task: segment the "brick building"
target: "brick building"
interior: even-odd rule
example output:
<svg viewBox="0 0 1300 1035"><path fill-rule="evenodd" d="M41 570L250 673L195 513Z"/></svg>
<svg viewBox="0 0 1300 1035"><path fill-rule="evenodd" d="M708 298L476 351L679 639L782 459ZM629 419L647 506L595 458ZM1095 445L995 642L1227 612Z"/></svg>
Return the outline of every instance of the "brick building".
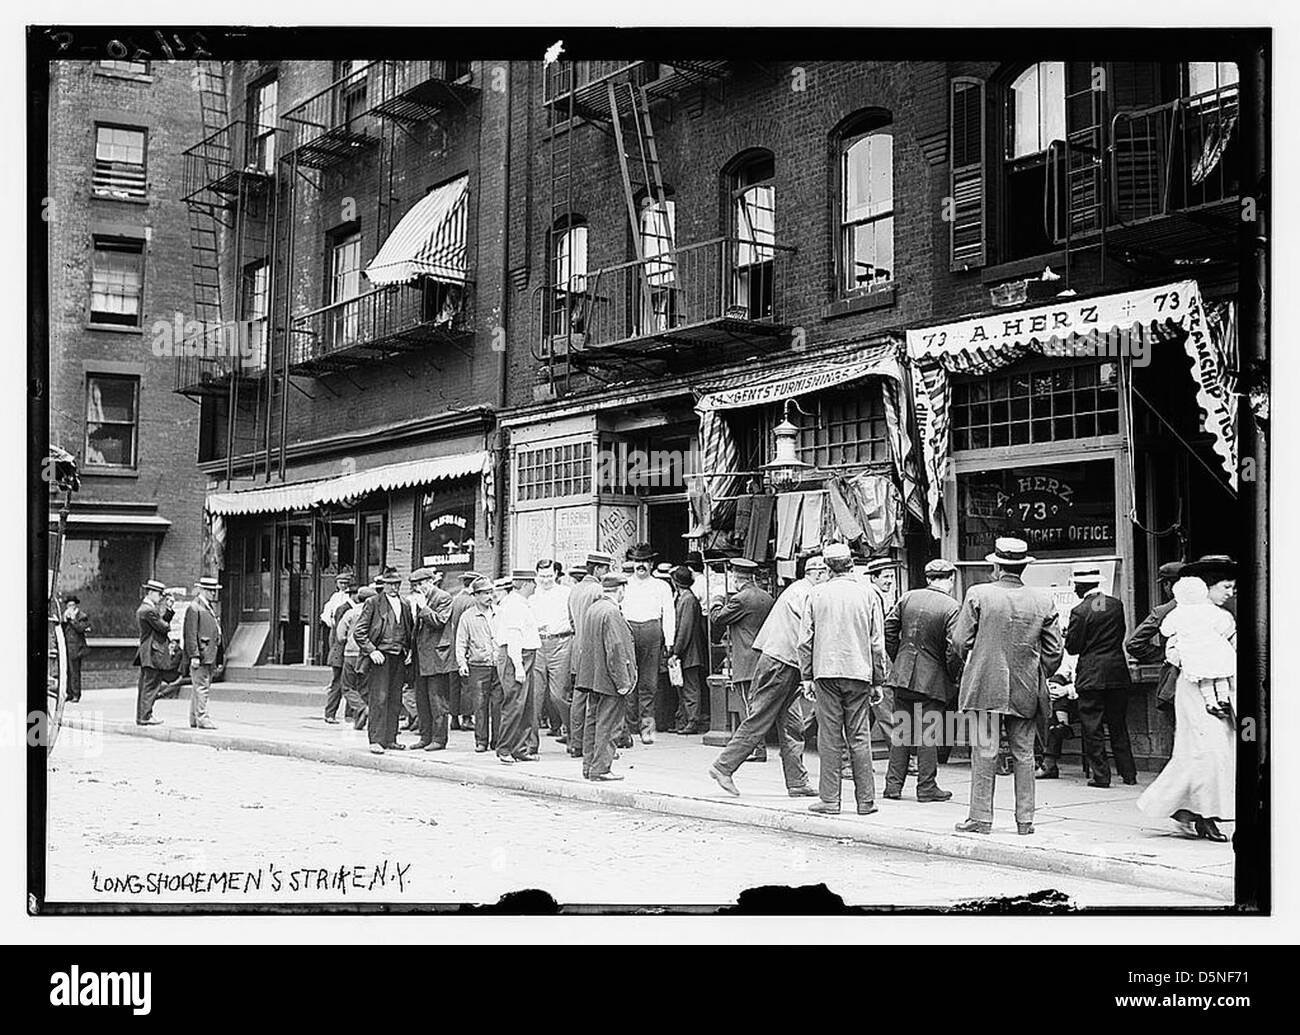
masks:
<svg viewBox="0 0 1300 1035"><path fill-rule="evenodd" d="M187 65L107 60L50 63L49 130L50 442L78 457L83 481L71 512L60 577L60 591L78 595L92 619L91 652L85 663L86 686L120 685L133 679L130 662L139 638L135 616L141 581L153 577L175 587L189 587L201 573L204 479L192 462L199 425L199 408L173 392L174 373L170 359L155 352L155 326L191 309L189 278L175 275L188 264L184 206L179 202L180 154L202 124Z"/></svg>

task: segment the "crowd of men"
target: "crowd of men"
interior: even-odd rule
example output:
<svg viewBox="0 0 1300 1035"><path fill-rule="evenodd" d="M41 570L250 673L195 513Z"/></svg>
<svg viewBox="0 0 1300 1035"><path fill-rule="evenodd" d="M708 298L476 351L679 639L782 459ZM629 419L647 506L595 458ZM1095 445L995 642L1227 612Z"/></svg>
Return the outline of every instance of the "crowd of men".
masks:
<svg viewBox="0 0 1300 1035"><path fill-rule="evenodd" d="M709 624L727 637L724 676L740 703L741 721L707 773L727 794L740 795L734 776L746 760L764 760L767 735L774 729L788 795L814 797L811 812L838 814L843 782L851 782L858 815L877 812L871 745L875 725L891 743L883 797L897 800L912 773L918 802L945 802L952 795L937 784L938 766L952 745L943 716L964 714L972 761L971 802L959 832L990 833L998 766L1014 773L1017 832L1033 834L1034 780L1058 778L1061 742L1072 718L1079 718L1090 787L1109 786L1105 726L1120 777L1130 785L1137 779L1124 713L1128 680L1123 604L1103 591L1097 565L1077 565L1072 575L1078 600L1065 634L1052 597L1023 583L1024 570L1035 561L1019 538L999 538L987 559L994 576L955 599L956 567L942 558L925 565L925 585L892 600L892 560L873 560L862 577L847 545L831 542L804 562L802 575L775 598L759 584L757 563L740 557L728 561L728 591L706 601L700 571L660 564L648 544L633 545L622 564L598 551L567 573L550 558L494 580L468 571L452 593L438 570L416 568L403 597L401 575L389 567L368 587L343 572L320 618L329 635L330 684L323 718L336 725L340 706L374 752L447 749L450 730L472 731L475 749L507 765L537 761L543 734L554 737L592 781L621 780L612 767L621 750L654 742L666 685L675 688L674 734L708 731ZM222 634L215 606L219 583L205 577L185 618L183 650L193 677L190 726L215 729L207 713L207 692ZM162 584L149 581L139 610L141 679L136 721L148 725L167 652L168 620ZM820 768L815 788L802 762L804 736L815 718ZM1057 674L1067 650L1078 659L1071 683ZM411 745L398 739L404 715L420 739Z"/></svg>

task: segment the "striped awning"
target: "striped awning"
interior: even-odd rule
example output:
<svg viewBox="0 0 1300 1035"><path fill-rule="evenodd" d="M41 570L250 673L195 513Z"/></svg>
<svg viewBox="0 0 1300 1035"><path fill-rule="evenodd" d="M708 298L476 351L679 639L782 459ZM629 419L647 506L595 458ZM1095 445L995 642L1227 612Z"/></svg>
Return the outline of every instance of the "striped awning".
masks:
<svg viewBox="0 0 1300 1035"><path fill-rule="evenodd" d="M368 281L379 287L409 282L420 275L447 283L464 284L467 280L466 235L467 193L468 176L463 176L433 190L408 211L389 236L365 271Z"/></svg>
<svg viewBox="0 0 1300 1035"><path fill-rule="evenodd" d="M208 493L204 509L211 515L238 515L306 510L316 506L339 503L374 492L401 489L454 478L481 475L488 465L488 455L484 450L384 465L367 470L308 482L239 491Z"/></svg>

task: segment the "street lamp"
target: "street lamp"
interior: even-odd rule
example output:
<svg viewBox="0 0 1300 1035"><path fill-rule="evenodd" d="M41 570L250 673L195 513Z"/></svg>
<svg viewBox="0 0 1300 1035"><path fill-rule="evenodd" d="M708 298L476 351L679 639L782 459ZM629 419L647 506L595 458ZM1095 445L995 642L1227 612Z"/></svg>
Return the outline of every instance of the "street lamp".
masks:
<svg viewBox="0 0 1300 1035"><path fill-rule="evenodd" d="M794 401L790 399L785 402L785 417L773 430L775 445L773 460L760 466L768 483L776 492L788 491L798 484L804 475L811 470L812 466L798 458L797 449L798 427L792 422L791 411Z"/></svg>

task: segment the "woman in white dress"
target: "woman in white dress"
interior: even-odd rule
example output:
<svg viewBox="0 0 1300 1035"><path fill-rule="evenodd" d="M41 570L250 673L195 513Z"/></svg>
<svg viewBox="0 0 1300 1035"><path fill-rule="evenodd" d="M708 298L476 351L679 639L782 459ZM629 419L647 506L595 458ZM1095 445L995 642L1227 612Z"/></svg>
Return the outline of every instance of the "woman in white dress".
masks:
<svg viewBox="0 0 1300 1035"><path fill-rule="evenodd" d="M1168 764L1137 801L1138 808L1151 817L1171 817L1185 834L1218 842L1228 841L1216 824L1235 818L1235 676L1224 670L1222 644L1213 638L1220 636L1235 649L1235 622L1225 609L1217 622L1195 620L1190 612L1211 603L1221 609L1235 594L1236 565L1228 558L1215 558L1190 563L1181 570L1182 578L1198 577L1208 589L1208 594L1189 591L1175 597L1180 603L1164 618L1169 627L1168 661L1180 667L1174 698L1176 721L1174 747ZM1182 621L1174 617L1182 607L1189 609ZM1179 636L1185 640L1180 651Z"/></svg>

